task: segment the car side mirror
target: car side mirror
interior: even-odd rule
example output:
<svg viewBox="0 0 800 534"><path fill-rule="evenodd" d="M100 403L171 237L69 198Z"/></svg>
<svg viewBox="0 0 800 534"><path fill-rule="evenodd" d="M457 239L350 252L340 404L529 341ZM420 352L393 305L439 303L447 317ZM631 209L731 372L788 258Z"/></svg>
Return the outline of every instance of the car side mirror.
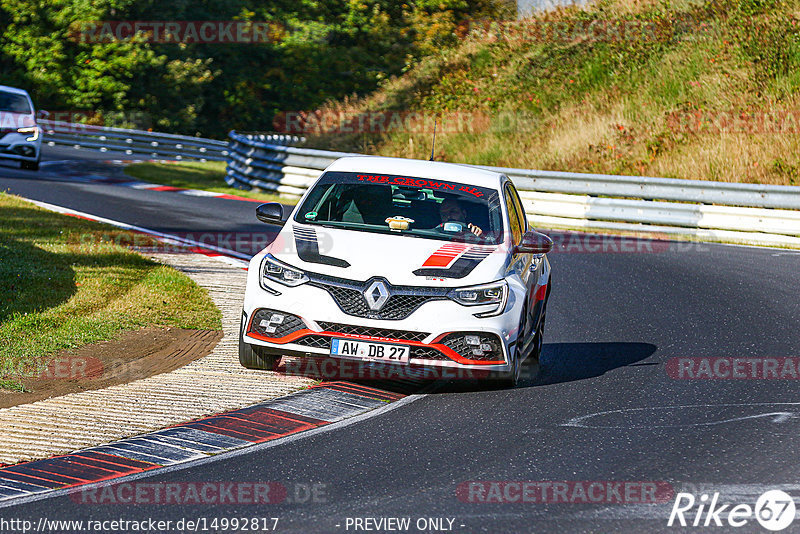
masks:
<svg viewBox="0 0 800 534"><path fill-rule="evenodd" d="M256 208L256 216L259 221L270 224L283 225L283 207L280 203L274 202L270 202L258 205Z"/></svg>
<svg viewBox="0 0 800 534"><path fill-rule="evenodd" d="M520 243L514 247L514 253L537 254L545 254L550 252L553 247L553 241L549 236L535 231L529 231L523 235Z"/></svg>
<svg viewBox="0 0 800 534"><path fill-rule="evenodd" d="M37 118L42 119L47 119L47 116L48 118L50 114L48 111L40 109L36 113Z"/></svg>

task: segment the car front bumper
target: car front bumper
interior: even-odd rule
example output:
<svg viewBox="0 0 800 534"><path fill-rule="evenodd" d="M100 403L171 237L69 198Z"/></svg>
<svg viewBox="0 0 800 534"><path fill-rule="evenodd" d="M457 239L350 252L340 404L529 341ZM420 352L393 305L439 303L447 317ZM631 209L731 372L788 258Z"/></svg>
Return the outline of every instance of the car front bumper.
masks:
<svg viewBox="0 0 800 534"><path fill-rule="evenodd" d="M476 313L491 311L492 306L463 306L449 299L433 300L424 303L407 317L399 320L380 320L354 316L343 311L327 290L308 284L292 287L270 283L270 287L281 292L278 296L262 288L259 279L259 263L255 260L251 264L243 310L243 342L269 348L272 353L293 356L330 357L331 340L335 338L408 346L410 350L409 364L388 364L457 369L479 370L493 373L510 371L509 355L513 354L525 290L509 282L509 296L502 314L491 317L475 317ZM272 315L283 316L280 324L268 325ZM466 337L470 336L474 343L467 346ZM476 336L481 343L474 346Z"/></svg>
<svg viewBox="0 0 800 534"><path fill-rule="evenodd" d="M39 160L41 149L41 132L36 141L29 141L27 139L31 134L9 133L0 138L0 158L22 161L35 161Z"/></svg>

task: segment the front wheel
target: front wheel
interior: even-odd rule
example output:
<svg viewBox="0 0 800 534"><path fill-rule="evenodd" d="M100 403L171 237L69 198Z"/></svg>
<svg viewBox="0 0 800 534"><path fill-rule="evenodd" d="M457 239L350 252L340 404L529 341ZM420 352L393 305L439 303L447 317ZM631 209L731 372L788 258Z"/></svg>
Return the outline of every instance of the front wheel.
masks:
<svg viewBox="0 0 800 534"><path fill-rule="evenodd" d="M494 380L499 387L510 388L515 388L519 383L524 365L527 372L527 360L523 360L525 356L522 351L524 343L524 334L527 328L528 317L527 308L527 300L523 306L518 328L518 337L513 351L510 355L511 370L501 374Z"/></svg>
<svg viewBox="0 0 800 534"><path fill-rule="evenodd" d="M39 164L40 164L39 160L35 161L22 161L21 164L21 169L26 170L30 170L35 171L39 169Z"/></svg>
<svg viewBox="0 0 800 534"><path fill-rule="evenodd" d="M256 345L252 345L243 341L243 335L244 325L242 324L240 328L239 346L238 350L240 363L244 368L259 370L273 370L277 369L280 356L274 354L270 354L266 348Z"/></svg>

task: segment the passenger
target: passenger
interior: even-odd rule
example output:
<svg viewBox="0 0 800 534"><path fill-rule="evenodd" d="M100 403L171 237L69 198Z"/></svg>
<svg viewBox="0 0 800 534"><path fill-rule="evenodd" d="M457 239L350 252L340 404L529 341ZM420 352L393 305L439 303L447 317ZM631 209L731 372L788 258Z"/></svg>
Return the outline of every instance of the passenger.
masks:
<svg viewBox="0 0 800 534"><path fill-rule="evenodd" d="M361 185L361 186L354 187L345 193L348 207L343 216L343 220L353 222L362 222L366 224L381 225L385 224L385 219L391 208L392 197L390 187L382 186Z"/></svg>

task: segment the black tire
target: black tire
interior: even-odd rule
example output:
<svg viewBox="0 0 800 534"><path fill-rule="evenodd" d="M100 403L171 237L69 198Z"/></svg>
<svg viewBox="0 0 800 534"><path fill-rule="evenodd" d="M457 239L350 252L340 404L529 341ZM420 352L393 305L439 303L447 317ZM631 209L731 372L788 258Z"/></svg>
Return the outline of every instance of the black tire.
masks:
<svg viewBox="0 0 800 534"><path fill-rule="evenodd" d="M551 289L551 284L548 284L548 289L545 298L540 319L534 337L533 348L523 364L523 375L526 379L534 380L539 377L540 369L540 358L543 346L543 338L546 320L546 316L547 306Z"/></svg>
<svg viewBox="0 0 800 534"><path fill-rule="evenodd" d="M275 355L265 353L263 347L248 344L240 340L239 345L239 361L242 366L249 369L262 370L276 370L280 357Z"/></svg>
<svg viewBox="0 0 800 534"><path fill-rule="evenodd" d="M244 325L240 325L239 350L239 361L242 366L249 369L264 370L276 370L281 356L270 353L269 350L263 347L246 343L243 339L243 333Z"/></svg>
<svg viewBox="0 0 800 534"><path fill-rule="evenodd" d="M29 161L22 161L21 164L21 169L26 170L38 171L40 162L39 160L31 162Z"/></svg>
<svg viewBox="0 0 800 534"><path fill-rule="evenodd" d="M512 389L517 386L523 373L523 363L521 359L523 355L520 352L523 344L522 341L526 327L527 319L527 301L525 301L519 323L518 332L520 332L511 357L512 371L497 374L493 381L497 387Z"/></svg>
<svg viewBox="0 0 800 534"><path fill-rule="evenodd" d="M524 379L528 381L533 381L537 379L540 373L540 357L543 345L543 334L546 315L546 305L542 312L542 315L534 337L533 345L530 352L522 365L522 370L521 374Z"/></svg>

